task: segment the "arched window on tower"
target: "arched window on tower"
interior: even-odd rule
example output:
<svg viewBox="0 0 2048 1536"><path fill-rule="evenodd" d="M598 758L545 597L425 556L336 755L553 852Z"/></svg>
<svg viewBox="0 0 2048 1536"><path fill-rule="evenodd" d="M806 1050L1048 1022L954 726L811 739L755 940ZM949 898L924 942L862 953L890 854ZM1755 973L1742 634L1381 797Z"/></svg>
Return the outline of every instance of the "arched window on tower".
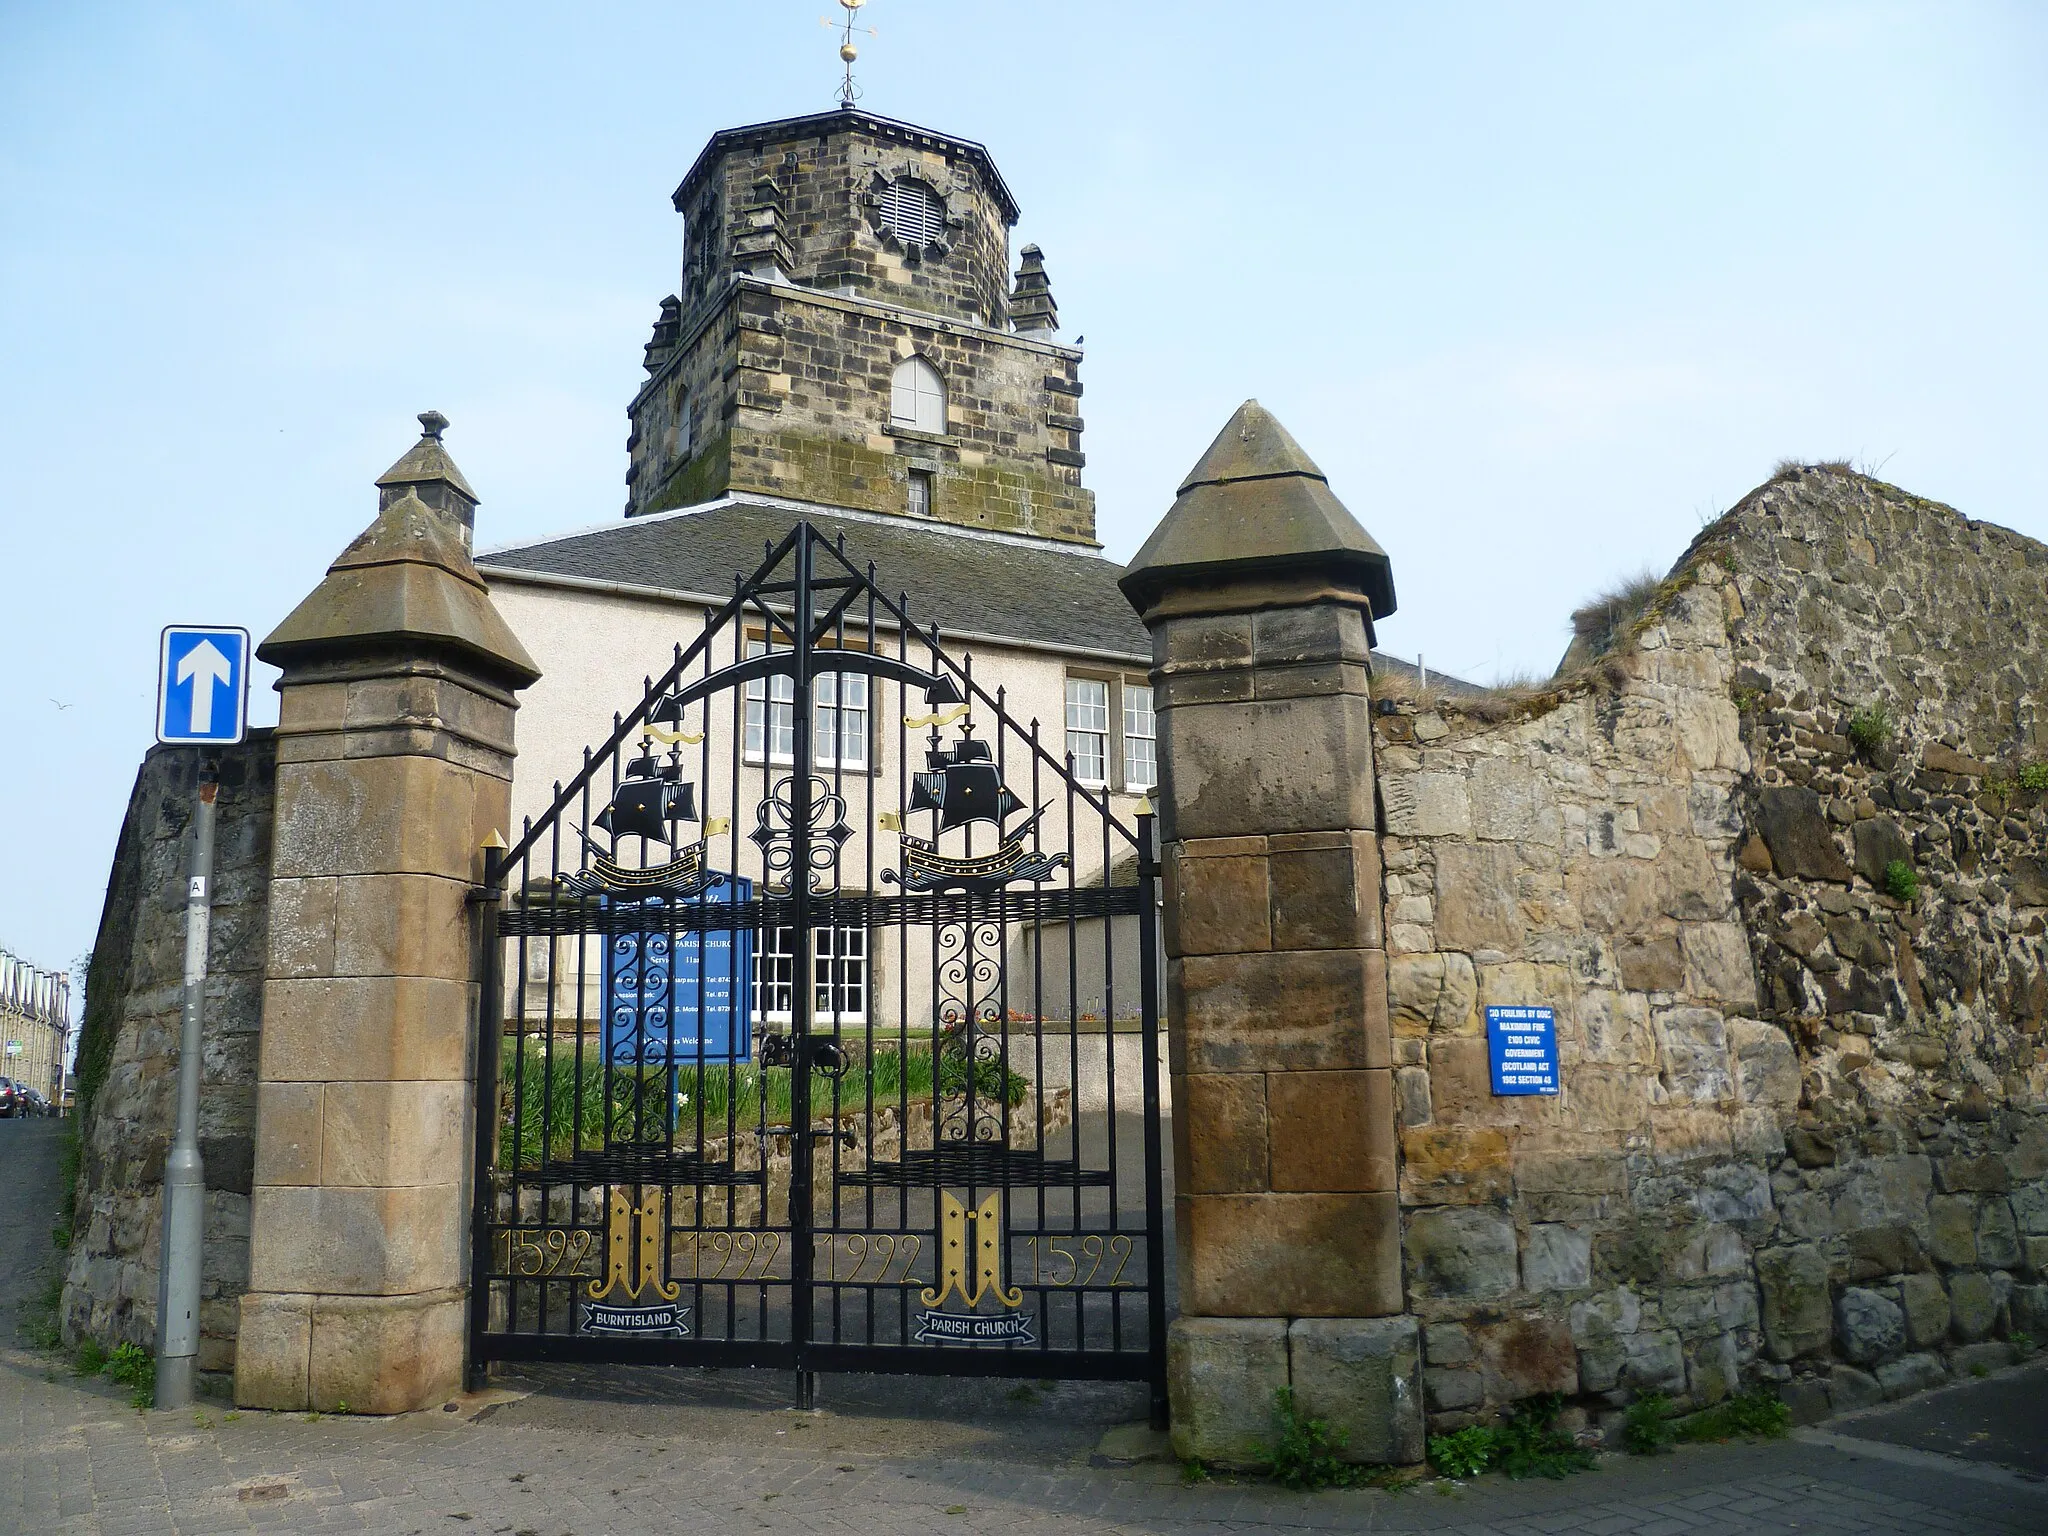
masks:
<svg viewBox="0 0 2048 1536"><path fill-rule="evenodd" d="M944 382L935 368L921 357L911 357L898 364L892 378L891 405L891 424L925 432L944 433L946 420L946 399Z"/></svg>

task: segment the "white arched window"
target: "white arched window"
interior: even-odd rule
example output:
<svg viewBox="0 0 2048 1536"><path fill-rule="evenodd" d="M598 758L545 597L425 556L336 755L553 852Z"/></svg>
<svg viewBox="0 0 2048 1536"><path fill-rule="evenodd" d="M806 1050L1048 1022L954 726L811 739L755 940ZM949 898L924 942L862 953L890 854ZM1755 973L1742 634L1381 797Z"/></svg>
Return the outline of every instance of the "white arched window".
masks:
<svg viewBox="0 0 2048 1536"><path fill-rule="evenodd" d="M891 407L891 423L931 433L945 432L946 402L944 383L936 369L921 357L910 357L897 365L892 378Z"/></svg>

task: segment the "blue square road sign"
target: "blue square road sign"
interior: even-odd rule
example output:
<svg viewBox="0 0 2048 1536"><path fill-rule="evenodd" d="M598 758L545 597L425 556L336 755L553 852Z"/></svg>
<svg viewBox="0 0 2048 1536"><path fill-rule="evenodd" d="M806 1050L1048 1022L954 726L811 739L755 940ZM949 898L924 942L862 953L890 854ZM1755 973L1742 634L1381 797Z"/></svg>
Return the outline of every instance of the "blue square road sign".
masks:
<svg viewBox="0 0 2048 1536"><path fill-rule="evenodd" d="M239 743L246 736L251 644L248 631L237 627L172 625L162 631L157 709L157 738L162 743L216 745Z"/></svg>

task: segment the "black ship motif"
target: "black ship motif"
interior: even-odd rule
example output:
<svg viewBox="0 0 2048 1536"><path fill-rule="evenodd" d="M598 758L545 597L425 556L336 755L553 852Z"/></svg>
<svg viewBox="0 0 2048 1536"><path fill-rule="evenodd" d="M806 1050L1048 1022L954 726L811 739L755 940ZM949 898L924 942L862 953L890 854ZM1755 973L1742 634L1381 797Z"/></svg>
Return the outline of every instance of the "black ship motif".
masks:
<svg viewBox="0 0 2048 1536"><path fill-rule="evenodd" d="M657 864L648 862L649 850L667 850L675 823L698 821L695 785L682 779L678 764L660 762L651 753L651 743L643 742L642 754L629 762L609 801L590 824L610 836L611 849L603 850L585 836L590 855L588 869L559 877L561 885L578 894L609 894L635 900L654 898L684 899L701 894L721 877L707 866L703 838L680 848L673 857ZM648 721L679 723L680 711L672 697L657 703ZM642 838L640 866L627 866L620 857L624 837Z"/></svg>
<svg viewBox="0 0 2048 1536"><path fill-rule="evenodd" d="M1041 806L1029 818L1010 827L1010 819L1027 808L1003 782L987 742L973 738L971 721L949 749L941 749L935 729L925 771L913 774L909 812L936 812L935 833L928 839L901 832L902 871L884 871L884 879L900 883L908 893L993 891L1016 881L1042 882L1069 861L1066 853L1046 855L1028 846L1027 839L1047 807ZM937 852L940 835L983 822L997 828L998 848L982 856L950 857Z"/></svg>

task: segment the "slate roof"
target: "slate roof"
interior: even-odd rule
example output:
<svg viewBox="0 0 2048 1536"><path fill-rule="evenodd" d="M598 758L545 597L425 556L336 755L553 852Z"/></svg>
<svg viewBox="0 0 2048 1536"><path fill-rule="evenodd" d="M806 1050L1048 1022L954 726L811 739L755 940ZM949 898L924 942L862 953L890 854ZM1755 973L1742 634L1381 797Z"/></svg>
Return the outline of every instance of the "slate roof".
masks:
<svg viewBox="0 0 2048 1536"><path fill-rule="evenodd" d="M1150 639L1117 584L1125 568L1087 549L1042 541L980 536L957 528L733 499L677 514L624 519L616 525L477 556L477 565L487 576L493 568L514 569L722 598L731 594L735 574L753 572L763 557L766 543L780 538L802 516L831 536L844 535L846 553L858 564L873 561L883 591L911 594L910 613L920 624L937 622L943 631L1009 638L1057 648L1150 658Z"/></svg>
<svg viewBox="0 0 2048 1536"><path fill-rule="evenodd" d="M869 515L847 516L810 506L733 498L674 513L640 517L527 545L494 550L475 557L480 571L515 570L722 600L731 594L735 574L750 573L761 563L767 542L781 538L801 516L832 536L844 535L847 554L858 563L874 561L878 584L891 593L909 593L912 618L951 632L1010 639L1060 650L1098 652L1150 661L1150 639L1118 584L1126 568L1085 548L1042 541L984 536L954 527ZM1374 651L1374 670L1414 678L1414 664ZM1431 676L1445 692L1469 692L1472 686L1432 670Z"/></svg>

